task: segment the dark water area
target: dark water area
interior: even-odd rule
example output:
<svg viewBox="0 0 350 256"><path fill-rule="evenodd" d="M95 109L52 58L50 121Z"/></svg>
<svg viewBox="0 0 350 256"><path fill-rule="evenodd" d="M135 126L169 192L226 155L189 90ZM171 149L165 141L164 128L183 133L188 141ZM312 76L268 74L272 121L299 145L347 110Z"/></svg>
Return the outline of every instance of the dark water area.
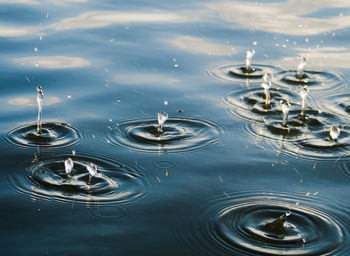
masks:
<svg viewBox="0 0 350 256"><path fill-rule="evenodd" d="M350 157L350 115L349 84L350 70L349 37L350 4L345 1L323 1L313 2L302 0L276 1L160 1L18 0L12 1L0 0L0 227L0 255L7 255L315 255L350 255ZM37 123L38 107L42 102L42 127ZM41 85L43 96L36 89ZM247 50L252 56L246 59Z"/></svg>

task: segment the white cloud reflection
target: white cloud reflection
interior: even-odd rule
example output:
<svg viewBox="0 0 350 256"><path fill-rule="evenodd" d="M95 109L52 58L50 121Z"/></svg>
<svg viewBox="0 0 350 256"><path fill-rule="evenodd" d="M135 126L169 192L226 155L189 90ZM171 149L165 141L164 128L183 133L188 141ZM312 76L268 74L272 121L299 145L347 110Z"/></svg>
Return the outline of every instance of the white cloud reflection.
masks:
<svg viewBox="0 0 350 256"><path fill-rule="evenodd" d="M32 57L15 58L13 62L20 63L18 64L29 66L50 69L58 69L71 68L82 67L90 65L89 61L85 59L76 57L58 56L36 56Z"/></svg>
<svg viewBox="0 0 350 256"><path fill-rule="evenodd" d="M0 26L0 37L15 37L29 35L39 30L37 29L39 28L31 27L16 27Z"/></svg>
<svg viewBox="0 0 350 256"><path fill-rule="evenodd" d="M21 107L26 107L31 106L29 107L37 106L36 97L30 96L26 96L24 97L19 97L11 98L7 99L7 103L14 106ZM52 105L60 102L61 100L57 97L45 97L44 104L45 105Z"/></svg>
<svg viewBox="0 0 350 256"><path fill-rule="evenodd" d="M95 28L107 26L112 24L131 23L181 23L190 21L194 19L193 14L192 16L160 11L146 12L129 12L107 11L95 11L81 14L77 17L63 19L57 23L50 25L50 27L59 30L81 29L86 28Z"/></svg>
<svg viewBox="0 0 350 256"><path fill-rule="evenodd" d="M215 43L205 40L201 38L186 36L180 36L170 39L168 39L167 42L168 43L175 47L188 52L198 54L203 54L221 56L229 55L238 52L232 46L228 45Z"/></svg>
<svg viewBox="0 0 350 256"><path fill-rule="evenodd" d="M290 0L287 2L275 2L269 3L247 2L221 2L209 3L204 5L217 13L219 17L229 22L233 22L249 29L260 30L275 33L294 35L314 35L334 30L345 28L350 26L350 16L341 15L323 18L305 17L306 15L314 13L324 8L350 8L350 1L340 0L323 0L315 2L307 0Z"/></svg>
<svg viewBox="0 0 350 256"><path fill-rule="evenodd" d="M39 2L34 0L0 0L0 3L13 4L22 4L37 5L39 4Z"/></svg>
<svg viewBox="0 0 350 256"><path fill-rule="evenodd" d="M321 48L310 49L306 49L300 48L296 49L299 53L299 57L307 57L309 64L313 66L324 67L350 68L350 52L348 48L342 47L344 48L326 47L319 47ZM288 57L278 61L278 62L285 66L296 67L298 64L298 57Z"/></svg>
<svg viewBox="0 0 350 256"><path fill-rule="evenodd" d="M136 85L141 84L139 85L150 84L159 84L163 85L165 84L172 85L176 84L180 82L181 81L177 79L169 76L165 74L149 73L137 73L133 74L125 74L117 75L114 77L114 81L118 83L130 85Z"/></svg>

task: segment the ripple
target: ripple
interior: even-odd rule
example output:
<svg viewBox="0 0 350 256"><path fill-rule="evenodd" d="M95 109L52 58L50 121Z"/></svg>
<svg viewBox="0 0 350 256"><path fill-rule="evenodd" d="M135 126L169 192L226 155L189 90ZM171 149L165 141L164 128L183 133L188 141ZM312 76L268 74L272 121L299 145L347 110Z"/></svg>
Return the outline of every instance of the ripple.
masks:
<svg viewBox="0 0 350 256"><path fill-rule="evenodd" d="M231 83L233 82L240 83L248 79L253 81L257 80L261 81L263 76L266 72L273 74L277 73L280 70L276 67L267 65L261 65L253 64L251 70L246 70L245 65L234 65L231 63L229 64L223 64L215 65L211 67L206 71L208 76L222 81Z"/></svg>
<svg viewBox="0 0 350 256"><path fill-rule="evenodd" d="M197 250L201 250L201 255L329 255L346 255L345 253L348 237L349 221L342 215L342 211L330 205L328 200L299 193L280 193L261 191L248 191L245 187L239 190L231 191L210 199L209 202L201 202L200 206L196 208L195 213L196 217L193 222L191 227L196 228L197 232L184 232L190 236L185 238ZM292 212L281 229L272 229L266 226L289 210Z"/></svg>
<svg viewBox="0 0 350 256"><path fill-rule="evenodd" d="M229 107L228 112L234 116L246 120L256 122L264 122L268 119L277 119L282 117L281 106L280 101L287 98L291 100L297 101L298 99L297 94L291 91L282 89L270 89L270 94L271 98L269 106L265 104L265 95L264 91L261 87L259 88L247 89L240 91L232 91L222 100L225 105Z"/></svg>
<svg viewBox="0 0 350 256"><path fill-rule="evenodd" d="M117 128L109 131L109 139L113 144L139 151L148 152L180 152L196 150L200 149L211 144L219 143L218 138L223 132L220 126L215 123L206 120L183 118L169 118L163 126L163 131L161 134L158 130L156 120L130 120L118 123Z"/></svg>
<svg viewBox="0 0 350 256"><path fill-rule="evenodd" d="M27 196L35 200L56 200L61 202L74 203L79 203L89 205L119 205L135 203L146 196L146 187L150 185L151 177L139 166L132 166L104 158L94 156L76 155L61 155L43 159L34 163L25 168L25 172L17 172L10 176L9 181L10 185L18 192L22 195ZM65 169L64 162L70 156L74 162L74 166L71 174L66 174ZM98 167L98 175L91 178L86 168L91 162Z"/></svg>
<svg viewBox="0 0 350 256"><path fill-rule="evenodd" d="M342 92L342 93L331 94L327 94L327 96L319 100L319 105L323 107L326 111L330 113L340 117L347 120L344 121L348 122L350 118L350 94Z"/></svg>
<svg viewBox="0 0 350 256"><path fill-rule="evenodd" d="M37 128L36 124L27 124L23 126L17 127L5 133L5 139L8 143L13 144L17 146L22 146L27 147L31 146L54 147L67 146L72 145L78 143L81 137L81 134L78 129L66 123L56 122L46 122L48 123L43 123L42 130L43 131L40 135L36 130Z"/></svg>
<svg viewBox="0 0 350 256"><path fill-rule="evenodd" d="M291 89L303 85L301 86L307 85L310 90L322 90L329 91L345 85L344 79L338 74L316 71L304 71L302 78L297 78L297 71L293 70L289 70L285 71L282 71L276 74L274 81L275 84L283 88Z"/></svg>
<svg viewBox="0 0 350 256"><path fill-rule="evenodd" d="M266 141L268 146L275 151L289 155L316 160L334 160L345 157L347 156L350 143L350 126L343 125L341 128L341 132L337 140L332 140L330 137L329 132L332 126L339 123L338 117L326 112L322 112L310 109L307 109L302 117L298 111L294 110L290 112L289 118L286 127L282 123L282 116L278 119L271 119L261 124L255 123L251 123L245 126L244 129L250 136Z"/></svg>

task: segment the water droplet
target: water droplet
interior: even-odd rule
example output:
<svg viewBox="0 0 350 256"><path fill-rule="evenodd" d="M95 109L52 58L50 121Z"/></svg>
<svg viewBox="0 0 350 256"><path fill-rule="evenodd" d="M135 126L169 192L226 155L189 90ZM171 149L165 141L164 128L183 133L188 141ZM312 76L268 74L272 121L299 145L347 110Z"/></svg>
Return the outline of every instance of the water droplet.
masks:
<svg viewBox="0 0 350 256"><path fill-rule="evenodd" d="M96 176L97 172L97 168L98 169L96 165L92 163L91 163L85 167L87 168L87 169L92 177Z"/></svg>
<svg viewBox="0 0 350 256"><path fill-rule="evenodd" d="M177 68L179 67L179 64L174 64L174 67Z"/></svg>
<svg viewBox="0 0 350 256"><path fill-rule="evenodd" d="M76 155L76 150L72 150L72 154L73 156Z"/></svg>
<svg viewBox="0 0 350 256"><path fill-rule="evenodd" d="M168 105L168 101L166 99L164 102L164 105Z"/></svg>
<svg viewBox="0 0 350 256"><path fill-rule="evenodd" d="M253 49L251 50L247 50L246 55L246 61L245 59L246 69L248 70L250 69L252 58L255 54L255 50Z"/></svg>
<svg viewBox="0 0 350 256"><path fill-rule="evenodd" d="M168 118L168 114L165 112L162 112L158 113L158 125L161 131L162 124L163 125L165 123Z"/></svg>
<svg viewBox="0 0 350 256"><path fill-rule="evenodd" d="M339 127L337 126L332 126L330 129L330 130L329 134L332 140L337 140L339 136L341 131Z"/></svg>
<svg viewBox="0 0 350 256"><path fill-rule="evenodd" d="M41 86L40 85L36 88L38 93L37 96L38 111L37 126L37 132L40 134L42 131L42 106L43 98L44 94Z"/></svg>
<svg viewBox="0 0 350 256"><path fill-rule="evenodd" d="M37 52L38 52L38 48L34 48L34 51Z"/></svg>
<svg viewBox="0 0 350 256"><path fill-rule="evenodd" d="M307 64L307 60L304 56L300 61L297 68L297 78L302 79L303 77L304 72L304 68Z"/></svg>
<svg viewBox="0 0 350 256"><path fill-rule="evenodd" d="M73 169L74 163L72 159L71 158L67 158L69 159L65 160L64 164L65 166L65 171L67 174L71 173L72 169Z"/></svg>

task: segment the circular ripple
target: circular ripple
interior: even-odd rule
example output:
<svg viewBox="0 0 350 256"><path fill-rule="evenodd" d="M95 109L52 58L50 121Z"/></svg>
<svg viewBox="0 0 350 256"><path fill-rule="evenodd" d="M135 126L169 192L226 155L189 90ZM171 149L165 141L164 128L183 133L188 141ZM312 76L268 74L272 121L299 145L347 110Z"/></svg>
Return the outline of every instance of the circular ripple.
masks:
<svg viewBox="0 0 350 256"><path fill-rule="evenodd" d="M293 70L289 70L285 71L282 71L276 74L274 82L275 84L284 88L290 89L295 88L301 85L302 86L307 85L310 90L325 90L329 91L337 88L340 86L344 86L345 83L343 78L340 75L331 73L315 71L304 71L304 74L302 78L297 78L297 71Z"/></svg>
<svg viewBox="0 0 350 256"><path fill-rule="evenodd" d="M206 71L209 76L222 81L231 83L236 82L240 83L245 80L248 79L253 81L258 80L262 80L263 75L268 72L274 74L280 70L275 67L267 65L252 65L252 70L246 70L245 65L234 65L230 64L223 64L212 66Z"/></svg>
<svg viewBox="0 0 350 256"><path fill-rule="evenodd" d="M252 89L248 89L240 91L232 91L223 99L223 103L228 107L228 112L236 117L250 121L257 122L264 122L269 119L274 119L282 117L281 106L280 101L287 98L291 100L297 101L298 99L296 94L291 91L282 89L270 89L270 95L271 97L270 104L266 105L265 102L265 94L263 88L256 88Z"/></svg>
<svg viewBox="0 0 350 256"><path fill-rule="evenodd" d="M81 136L80 132L74 127L66 123L52 122L43 123L42 129L42 133L37 133L37 128L36 124L31 124L18 127L7 132L5 136L5 140L11 144L27 147L30 146L55 147L72 145L78 142Z"/></svg>
<svg viewBox="0 0 350 256"><path fill-rule="evenodd" d="M348 122L350 118L350 94L342 92L343 93L331 94L332 95L327 94L327 96L319 101L319 105L326 109L324 110L339 117L340 117L347 120L345 121Z"/></svg>
<svg viewBox="0 0 350 256"><path fill-rule="evenodd" d="M158 132L157 121L155 120L144 120L146 121L131 120L118 123L118 129L111 129L109 135L109 140L114 144L122 146L131 149L146 152L158 152L162 151L177 152L197 150L213 143L218 143L218 138L222 131L221 127L214 123L206 120L179 118L172 118L167 120L163 127L163 133Z"/></svg>
<svg viewBox="0 0 350 256"><path fill-rule="evenodd" d="M62 155L38 161L25 168L25 172L15 173L10 177L9 181L12 187L21 194L36 200L56 200L61 202L78 203L89 205L118 205L134 203L147 195L144 190L150 181L150 176L146 174L142 168L127 165L107 159L93 156ZM74 162L74 166L72 171L69 175L65 173L64 161L70 156ZM95 164L98 169L98 175L91 177L86 167L91 163Z"/></svg>
<svg viewBox="0 0 350 256"><path fill-rule="evenodd" d="M196 217L192 226L200 231L190 233L186 240L197 250L201 250L200 255L324 255L345 255L346 246L348 238L349 220L344 219L340 211L334 207L329 205L329 201L322 200L318 197L292 193L268 193L261 191L248 191L244 188L240 190L226 193L220 197L212 198L209 203L203 203L197 208ZM288 211L293 212L286 220L285 225L275 228L267 225Z"/></svg>

